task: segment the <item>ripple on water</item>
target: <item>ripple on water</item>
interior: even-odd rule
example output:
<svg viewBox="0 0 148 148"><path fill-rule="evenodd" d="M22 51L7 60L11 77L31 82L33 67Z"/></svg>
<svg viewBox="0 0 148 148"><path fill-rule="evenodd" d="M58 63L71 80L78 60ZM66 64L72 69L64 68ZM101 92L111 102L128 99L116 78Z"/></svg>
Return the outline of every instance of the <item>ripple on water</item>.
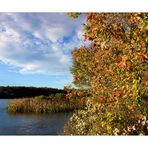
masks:
<svg viewBox="0 0 148 148"><path fill-rule="evenodd" d="M0 135L55 135L63 131L63 128L65 124L69 119L72 115L72 113L55 113L47 115L43 115L27 114L19 114L11 115L13 114L8 114L6 109L7 103L11 100L9 99L1 99L0 102Z"/></svg>

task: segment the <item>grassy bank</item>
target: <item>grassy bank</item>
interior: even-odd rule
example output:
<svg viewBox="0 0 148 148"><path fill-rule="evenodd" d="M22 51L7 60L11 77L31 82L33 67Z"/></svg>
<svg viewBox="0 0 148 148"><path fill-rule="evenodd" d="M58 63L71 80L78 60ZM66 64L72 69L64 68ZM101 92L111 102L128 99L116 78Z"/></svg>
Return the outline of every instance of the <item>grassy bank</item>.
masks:
<svg viewBox="0 0 148 148"><path fill-rule="evenodd" d="M8 112L15 113L19 112L22 113L42 113L59 112L66 112L75 110L80 109L84 109L86 103L85 99L71 99L71 100L66 98L64 94L60 93L56 93L58 94L54 94L47 96L39 96L32 98L28 98L14 99L10 101L7 108L8 110Z"/></svg>

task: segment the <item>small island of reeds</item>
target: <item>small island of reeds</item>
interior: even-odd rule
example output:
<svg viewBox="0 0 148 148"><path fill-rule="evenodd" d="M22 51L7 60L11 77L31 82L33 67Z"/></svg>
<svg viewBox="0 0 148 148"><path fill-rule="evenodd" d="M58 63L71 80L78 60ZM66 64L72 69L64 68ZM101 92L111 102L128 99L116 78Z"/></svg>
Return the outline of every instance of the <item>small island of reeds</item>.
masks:
<svg viewBox="0 0 148 148"><path fill-rule="evenodd" d="M38 96L34 97L29 97L13 99L10 101L7 107L8 112L13 113L43 113L60 112L68 112L80 109L84 109L86 105L86 99L82 97L81 98L75 95L76 96L69 96L69 93L54 93L56 94L51 94L47 96L43 95Z"/></svg>

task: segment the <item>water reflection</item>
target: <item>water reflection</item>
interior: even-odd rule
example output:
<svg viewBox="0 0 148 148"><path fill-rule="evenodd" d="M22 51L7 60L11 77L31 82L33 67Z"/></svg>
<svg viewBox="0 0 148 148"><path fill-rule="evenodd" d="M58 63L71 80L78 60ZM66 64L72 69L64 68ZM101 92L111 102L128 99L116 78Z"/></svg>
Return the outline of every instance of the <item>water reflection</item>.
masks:
<svg viewBox="0 0 148 148"><path fill-rule="evenodd" d="M9 100L7 99L1 99L0 102L0 135L56 135L61 132L63 131L64 124L65 124L72 115L72 113L57 113L46 115L48 114L37 114L39 115L31 114L8 114L6 108L7 104Z"/></svg>

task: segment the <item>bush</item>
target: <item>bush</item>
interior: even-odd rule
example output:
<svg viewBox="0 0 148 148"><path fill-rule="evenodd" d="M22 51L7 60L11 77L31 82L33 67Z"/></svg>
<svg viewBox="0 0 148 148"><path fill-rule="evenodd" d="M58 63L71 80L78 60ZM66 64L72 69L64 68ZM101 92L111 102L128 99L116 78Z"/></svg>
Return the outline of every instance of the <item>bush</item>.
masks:
<svg viewBox="0 0 148 148"><path fill-rule="evenodd" d="M146 120L146 117L140 118L141 119L135 118L129 118L129 116L121 118L119 118L116 114L116 116L112 114L109 112L105 114L100 114L93 112L88 112L84 110L80 110L76 112L75 112L66 125L65 124L64 131L64 135L148 135L148 128L147 130L148 124L148 120Z"/></svg>
<svg viewBox="0 0 148 148"><path fill-rule="evenodd" d="M147 124L142 125L143 121L146 123L148 116L143 107L141 102L143 101L146 92L147 95L147 80L142 85L142 80L145 72L147 69L148 54L147 49L147 25L148 13L88 13L85 27L84 39L91 42L91 45L87 47L85 46L72 50L73 64L70 70L74 77L74 84L80 88L89 91L89 96L86 103L88 108L84 111L80 111L73 116L66 127L64 131L70 134L105 135L126 135L133 134L133 130L138 134L146 134L143 129L147 129ZM132 131L127 129L133 127Z"/></svg>

